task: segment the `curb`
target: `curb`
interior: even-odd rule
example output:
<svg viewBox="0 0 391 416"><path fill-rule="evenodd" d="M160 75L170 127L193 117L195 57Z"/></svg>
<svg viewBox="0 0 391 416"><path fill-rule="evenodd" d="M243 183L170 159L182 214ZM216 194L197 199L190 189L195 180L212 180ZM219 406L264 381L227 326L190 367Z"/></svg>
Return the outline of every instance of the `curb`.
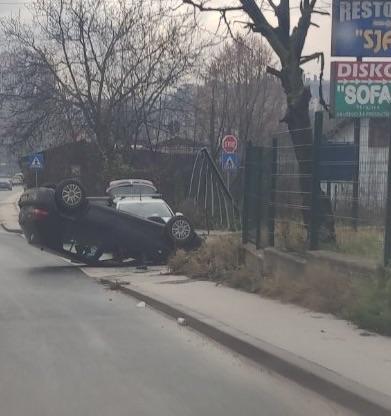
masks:
<svg viewBox="0 0 391 416"><path fill-rule="evenodd" d="M181 317L185 319L187 326L233 351L290 380L334 402L363 416L389 416L391 412L391 405L390 398L386 395L344 378L344 377L325 368L301 358L289 352L261 341L249 337L242 333L233 333L232 329L207 317L203 316L180 305L171 305L154 295L153 296L139 289L135 289L123 286L117 282L107 279L100 279L101 283L144 302L149 306L175 319Z"/></svg>
<svg viewBox="0 0 391 416"><path fill-rule="evenodd" d="M19 234L23 234L23 231L21 229L15 228L11 228L6 225L3 223L0 224L2 228L6 231L10 233Z"/></svg>

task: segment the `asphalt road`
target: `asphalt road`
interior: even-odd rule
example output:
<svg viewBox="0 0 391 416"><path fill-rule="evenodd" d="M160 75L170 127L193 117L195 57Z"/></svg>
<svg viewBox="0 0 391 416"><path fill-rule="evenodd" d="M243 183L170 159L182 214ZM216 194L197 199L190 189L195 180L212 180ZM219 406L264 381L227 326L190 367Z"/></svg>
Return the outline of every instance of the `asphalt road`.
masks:
<svg viewBox="0 0 391 416"><path fill-rule="evenodd" d="M101 416L136 415L198 416L203 415L245 416L346 415L350 413L308 391L233 355L229 352L150 309L137 307L137 302L130 297L108 290L83 274L76 266L70 265L61 259L28 246L22 237L0 231L0 416Z"/></svg>

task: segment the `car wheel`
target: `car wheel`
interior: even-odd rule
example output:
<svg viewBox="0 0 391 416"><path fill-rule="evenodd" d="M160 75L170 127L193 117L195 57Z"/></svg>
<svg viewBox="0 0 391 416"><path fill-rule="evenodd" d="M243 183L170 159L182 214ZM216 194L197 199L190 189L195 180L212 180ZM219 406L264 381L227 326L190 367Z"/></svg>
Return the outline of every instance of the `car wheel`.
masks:
<svg viewBox="0 0 391 416"><path fill-rule="evenodd" d="M167 225L167 231L169 238L173 241L175 245L179 247L183 247L187 245L191 242L194 237L194 230L192 226L187 218L183 216L178 216L171 218Z"/></svg>
<svg viewBox="0 0 391 416"><path fill-rule="evenodd" d="M86 193L83 187L80 182L75 180L69 179L61 182L57 185L55 191L55 195L56 201L60 208L70 211L74 211L80 208L85 205L86 201Z"/></svg>

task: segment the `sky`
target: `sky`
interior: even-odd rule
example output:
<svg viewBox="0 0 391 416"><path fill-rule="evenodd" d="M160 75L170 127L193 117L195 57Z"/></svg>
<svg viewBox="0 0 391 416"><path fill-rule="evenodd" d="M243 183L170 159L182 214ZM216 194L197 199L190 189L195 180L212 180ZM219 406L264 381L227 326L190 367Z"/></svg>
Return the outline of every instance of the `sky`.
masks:
<svg viewBox="0 0 391 416"><path fill-rule="evenodd" d="M323 52L325 57L325 66L324 73L326 78L329 78L330 55L331 41L331 16L315 15L313 17L314 23L318 24L320 27L311 26L306 41L304 52L305 56L316 52ZM219 19L219 15L215 13L204 13L203 19L205 27L213 33L215 32ZM299 4L300 0L290 0L291 10L291 28L296 23L300 15ZM302 68L310 75L319 75L320 68L320 64L315 61L307 64ZM239 4L239 2L234 0L210 0L210 5L218 5L216 6L227 5L231 6ZM331 14L331 0L318 0L318 5L323 11L327 11ZM276 20L273 12L267 8L264 12L266 17L271 23L275 25ZM241 21L245 20L243 14L236 14L231 13L231 21L237 20ZM236 23L233 26L236 31L243 31L241 24ZM278 5L278 0L274 2ZM265 0L262 2L268 4ZM261 4L262 0L257 3Z"/></svg>
<svg viewBox="0 0 391 416"><path fill-rule="evenodd" d="M325 79L329 78L330 55L331 17L316 15L313 19L321 28L311 27L306 43L304 53L309 54L316 52L323 52L325 56ZM21 14L25 19L29 19L29 13L26 6L32 0L0 0L0 17L4 17ZM212 36L216 30L220 16L216 13L203 13L201 23L202 27L205 29L206 33L210 32ZM298 8L299 4L299 0L291 0L291 9L292 23L294 24L298 19L300 12ZM320 67L319 63L313 62L305 65L304 69L307 74L312 76L319 73ZM236 0L210 0L210 5L218 6L225 5L236 5L240 3ZM318 0L318 4L322 9L331 12L331 0ZM274 13L270 10L265 10L265 14L271 22L275 22ZM239 14L230 14L232 21L239 20L245 20L244 16ZM233 27L235 31L243 31L241 24L235 23ZM262 3L267 4L267 1L261 0L257 3ZM177 4L181 0L174 0ZM278 4L278 0L274 1Z"/></svg>

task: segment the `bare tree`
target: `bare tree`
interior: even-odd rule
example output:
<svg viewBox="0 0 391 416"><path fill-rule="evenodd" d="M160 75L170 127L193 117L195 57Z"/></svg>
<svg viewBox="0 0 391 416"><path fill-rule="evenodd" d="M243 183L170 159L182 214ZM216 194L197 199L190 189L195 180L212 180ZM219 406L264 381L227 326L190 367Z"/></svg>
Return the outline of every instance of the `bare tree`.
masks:
<svg viewBox="0 0 391 416"><path fill-rule="evenodd" d="M267 67L272 64L272 54L270 48L260 39L253 37L247 38L239 38L236 42L226 43L223 48L211 61L202 77L203 83L198 89L197 98L197 106L199 130L209 140L209 144L213 154L217 155L220 145L221 137L229 133L237 134L243 144L249 140L256 142L261 142L267 139L280 120L284 106L281 88L273 77L267 73Z"/></svg>
<svg viewBox="0 0 391 416"><path fill-rule="evenodd" d="M192 24L186 15L174 15L164 1L138 0L112 2L108 0L37 0L32 4L33 24L23 24L19 18L10 18L2 22L5 34L15 55L27 50L51 80L50 99L58 104L79 112L80 117L91 132L106 164L110 165L111 155L118 139L131 141L142 118L152 108L163 92L185 75L197 56L193 35ZM127 114L126 125L128 130L120 135L115 125L122 110ZM43 95L49 93L42 88Z"/></svg>
<svg viewBox="0 0 391 416"><path fill-rule="evenodd" d="M312 169L310 161L312 157L312 133L309 108L311 96L310 88L304 84L302 65L316 59L321 59L321 65L323 71L323 53L315 53L308 56L303 55L303 50L310 26L320 27L312 20L315 14L328 15L329 13L321 8L317 8L318 0L300 0L299 5L300 14L296 24L292 24L293 19L290 0L281 0L277 3L273 0L258 1L252 0L237 0L223 6L221 1L217 2L213 0L182 0L183 4L189 5L202 12L217 12L220 16L220 20L226 24L229 32L233 37L230 15L234 15L236 20L244 20L243 25L250 30L263 36L267 41L278 58L281 69L269 66L268 72L279 79L286 94L286 112L282 121L287 123L294 148L299 169L303 203L306 207L311 205L311 181L307 178L311 177ZM304 210L303 215L305 223L309 224L310 219L308 210ZM276 19L269 19L265 13L266 8L274 13ZM329 222L330 235L334 238L334 225ZM327 216L332 213L326 205L324 211ZM323 74L321 72L320 83ZM241 13L242 18L238 17Z"/></svg>
<svg viewBox="0 0 391 416"><path fill-rule="evenodd" d="M0 140L7 142L15 154L20 155L39 147L55 145L71 140L76 140L79 132L77 114L68 103L61 101L57 95L54 81L51 75L37 58L26 50L20 50L18 54L3 52L1 56L0 72L1 76L0 99Z"/></svg>
<svg viewBox="0 0 391 416"><path fill-rule="evenodd" d="M155 111L154 119L149 120L147 135L156 143L161 138L179 139L179 143L194 148L200 145L207 145L216 159L222 136L229 133L236 134L243 145L249 140L259 143L269 139L272 131L276 128L282 116L284 107L284 96L278 81L266 71L268 65L272 63L271 49L260 39L253 37L247 37L235 42L224 42L221 48L200 67L196 82L184 84L179 89L164 97Z"/></svg>

